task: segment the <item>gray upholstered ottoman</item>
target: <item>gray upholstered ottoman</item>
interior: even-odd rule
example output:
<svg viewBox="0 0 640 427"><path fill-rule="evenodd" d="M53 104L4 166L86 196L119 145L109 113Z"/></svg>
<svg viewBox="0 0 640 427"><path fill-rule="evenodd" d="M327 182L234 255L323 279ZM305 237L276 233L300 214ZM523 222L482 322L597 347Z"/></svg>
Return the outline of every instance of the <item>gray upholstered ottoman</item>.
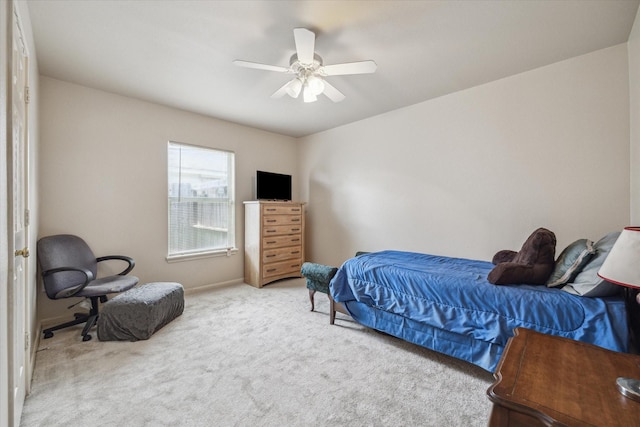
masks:
<svg viewBox="0 0 640 427"><path fill-rule="evenodd" d="M170 282L157 282L142 285L131 289L116 296L112 299L105 303L99 316L97 326L99 340L104 341L130 341L145 340L158 330L180 315L184 309L184 291L181 284Z"/></svg>

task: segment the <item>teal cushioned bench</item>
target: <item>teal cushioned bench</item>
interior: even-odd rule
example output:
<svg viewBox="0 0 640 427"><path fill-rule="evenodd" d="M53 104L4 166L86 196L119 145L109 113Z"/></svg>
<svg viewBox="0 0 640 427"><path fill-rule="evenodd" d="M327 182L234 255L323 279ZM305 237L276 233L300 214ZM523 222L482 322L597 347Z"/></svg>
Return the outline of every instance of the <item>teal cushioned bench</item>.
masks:
<svg viewBox="0 0 640 427"><path fill-rule="evenodd" d="M321 264L309 262L305 262L301 267L301 273L306 279L306 285L309 290L309 295L311 306L311 311L314 311L315 306L314 301L314 296L316 292L321 292L327 294L331 302L331 297L329 294L329 285L332 279L338 271L338 268ZM357 251L356 256L367 253L367 252Z"/></svg>

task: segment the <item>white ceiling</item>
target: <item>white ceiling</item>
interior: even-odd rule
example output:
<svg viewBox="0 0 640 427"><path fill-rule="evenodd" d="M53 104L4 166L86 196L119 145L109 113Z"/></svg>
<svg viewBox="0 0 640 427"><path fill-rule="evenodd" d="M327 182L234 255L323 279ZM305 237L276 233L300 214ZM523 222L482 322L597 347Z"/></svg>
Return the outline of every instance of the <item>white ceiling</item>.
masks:
<svg viewBox="0 0 640 427"><path fill-rule="evenodd" d="M593 51L627 42L640 0L384 1L124 1L28 0L40 74L295 137L311 134ZM329 64L373 59L379 65L376 74L327 77L328 81L347 96L337 105L322 95L316 103L304 104L301 98L270 99L272 93L290 79L290 75L233 66L234 58L286 67L295 49L293 31L298 26L316 31L316 52Z"/></svg>

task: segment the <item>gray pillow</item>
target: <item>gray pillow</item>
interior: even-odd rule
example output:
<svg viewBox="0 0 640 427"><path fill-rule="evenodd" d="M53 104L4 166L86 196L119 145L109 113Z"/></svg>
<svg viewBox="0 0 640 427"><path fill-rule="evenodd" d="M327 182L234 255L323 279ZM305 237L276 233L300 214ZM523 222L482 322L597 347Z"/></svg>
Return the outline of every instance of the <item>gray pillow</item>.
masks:
<svg viewBox="0 0 640 427"><path fill-rule="evenodd" d="M547 287L558 287L572 281L583 268L589 262L596 251L591 240L585 239L579 239L571 244L563 250L556 261L553 271L546 284Z"/></svg>
<svg viewBox="0 0 640 427"><path fill-rule="evenodd" d="M600 278L596 275L621 232L611 232L595 243L596 253L573 281L564 286L561 290L574 294L589 297L601 297L617 295L621 291L621 287Z"/></svg>

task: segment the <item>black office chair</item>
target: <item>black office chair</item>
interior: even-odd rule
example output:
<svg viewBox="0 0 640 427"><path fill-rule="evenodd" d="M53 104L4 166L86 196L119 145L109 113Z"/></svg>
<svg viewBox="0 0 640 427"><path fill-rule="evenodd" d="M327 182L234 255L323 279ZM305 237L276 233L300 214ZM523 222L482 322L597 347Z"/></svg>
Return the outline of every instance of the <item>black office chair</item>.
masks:
<svg viewBox="0 0 640 427"><path fill-rule="evenodd" d="M77 236L64 234L44 237L37 242L37 254L46 293L50 299L58 299L74 297L84 297L90 299L91 305L90 313L74 313L75 319L60 325L48 328L43 331L45 339L53 337L53 332L57 330L86 322L82 332L83 341L90 340L89 330L96 324L99 314L99 302L106 303L108 294L123 292L135 286L138 282L138 277L126 275L136 266L134 260L129 257L117 255L105 256L97 258L84 240ZM107 260L119 260L127 262L127 268L119 274L97 279L97 263ZM69 309L77 304L72 304Z"/></svg>

